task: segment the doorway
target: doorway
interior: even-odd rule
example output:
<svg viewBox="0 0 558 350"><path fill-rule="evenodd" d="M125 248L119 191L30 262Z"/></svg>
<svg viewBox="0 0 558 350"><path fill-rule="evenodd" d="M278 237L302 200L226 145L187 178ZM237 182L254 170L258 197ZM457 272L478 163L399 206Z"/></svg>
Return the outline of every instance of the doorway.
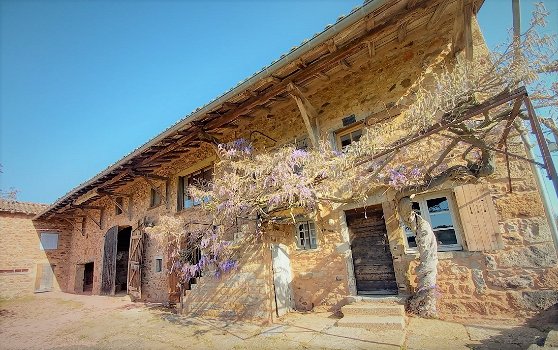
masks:
<svg viewBox="0 0 558 350"><path fill-rule="evenodd" d="M397 294L398 291L396 282L392 256L387 235L387 231L383 215L382 205L356 209L345 212L347 225L349 230L351 242L351 246L357 290L357 294L365 295L372 294Z"/></svg>
<svg viewBox="0 0 558 350"><path fill-rule="evenodd" d="M115 293L118 293L122 291L127 292L128 269L129 255L130 242L132 227L126 227L118 231L117 244L116 264L115 283Z"/></svg>
<svg viewBox="0 0 558 350"><path fill-rule="evenodd" d="M93 288L94 265L94 263L93 262L89 262L89 263L84 264L83 285L83 292L87 292L91 293Z"/></svg>
<svg viewBox="0 0 558 350"><path fill-rule="evenodd" d="M272 247L272 264L276 307L276 315L279 317L292 310L292 302L293 298L292 293L292 276L291 272L290 259L287 251L287 247L281 244L274 244Z"/></svg>
<svg viewBox="0 0 558 350"><path fill-rule="evenodd" d="M101 294L106 295L113 295L118 292L123 291L127 291L127 281L130 240L132 230L130 226L114 226L108 230L105 236L103 262L101 285Z"/></svg>

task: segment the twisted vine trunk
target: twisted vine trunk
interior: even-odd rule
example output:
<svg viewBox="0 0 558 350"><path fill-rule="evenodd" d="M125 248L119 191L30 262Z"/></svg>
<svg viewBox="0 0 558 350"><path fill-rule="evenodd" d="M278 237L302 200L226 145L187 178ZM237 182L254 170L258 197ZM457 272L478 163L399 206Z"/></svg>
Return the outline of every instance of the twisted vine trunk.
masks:
<svg viewBox="0 0 558 350"><path fill-rule="evenodd" d="M408 197L404 197L399 202L398 210L400 215L404 222L416 235L416 242L419 253L419 264L416 269L418 283L416 292L409 301L409 311L421 317L429 318L433 318L437 316L437 292L436 288L438 259L437 252L437 241L430 224L424 219L412 210L412 200Z"/></svg>

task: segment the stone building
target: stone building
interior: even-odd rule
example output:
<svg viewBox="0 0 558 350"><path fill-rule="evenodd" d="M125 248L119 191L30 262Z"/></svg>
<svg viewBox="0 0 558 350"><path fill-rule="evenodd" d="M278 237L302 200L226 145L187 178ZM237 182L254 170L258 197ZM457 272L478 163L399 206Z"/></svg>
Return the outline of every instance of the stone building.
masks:
<svg viewBox="0 0 558 350"><path fill-rule="evenodd" d="M67 223L57 219L47 220L33 220L33 217L46 209L48 205L18 202L11 200L0 199L0 298L7 298L23 296L36 292L59 290L66 290L67 277L68 273L66 261L70 254L70 244L73 234L68 230Z"/></svg>
<svg viewBox="0 0 558 350"><path fill-rule="evenodd" d="M143 229L165 215L181 216L191 223L204 221L204 214L183 189L199 178L210 178L216 156L211 143L244 138L251 141L257 150L266 151L291 142L304 147L311 144L310 130L340 148L359 140L364 126L396 116L390 107L408 92L423 73L442 61L451 63L457 53L464 50L467 56L486 49L475 16L482 2L427 0L374 0L364 4L218 98L199 109L41 211L32 223L27 215L19 214L32 232L33 224L60 220L70 226L60 227L60 236L67 237L64 262L48 257L56 272L58 283L63 290L76 293L111 294L127 291L137 299L163 302L176 297L164 247ZM218 279L203 275L183 294L186 311L204 315L267 321L291 309L304 310L322 309L335 311L347 302L347 296L373 294L408 295L415 291L417 255L413 237L400 224L391 192L369 198L366 203L321 208L317 217L300 217L295 225L268 225L261 241L238 245L239 270ZM448 183L442 190L417 196L414 204L434 226L440 245L439 264L440 314L442 318L465 317L518 318L549 307L558 301L558 273L556 253L535 177L528 163L511 158L509 177L504 166L499 166L488 184L457 186ZM10 264L6 268L20 269L33 267ZM513 192L508 187L508 177L513 180ZM498 165L504 164L504 158L497 157ZM520 143L516 152L525 152Z"/></svg>

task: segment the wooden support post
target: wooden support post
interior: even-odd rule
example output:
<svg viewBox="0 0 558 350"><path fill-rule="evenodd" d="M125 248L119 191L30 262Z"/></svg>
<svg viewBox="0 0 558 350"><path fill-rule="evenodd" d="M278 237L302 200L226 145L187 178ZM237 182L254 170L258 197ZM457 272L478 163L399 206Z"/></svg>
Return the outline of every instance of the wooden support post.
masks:
<svg viewBox="0 0 558 350"><path fill-rule="evenodd" d="M313 147L318 147L319 144L318 133L317 129L315 125L317 117L317 112L315 109L303 94L297 86L291 83L289 86L289 90L298 107L300 111L305 125L307 129L308 134Z"/></svg>
<svg viewBox="0 0 558 350"><path fill-rule="evenodd" d="M166 206L167 210L170 210L170 179L167 179L165 182L165 198Z"/></svg>
<svg viewBox="0 0 558 350"><path fill-rule="evenodd" d="M159 188L146 176L142 176L143 179L148 183L151 188L152 189L160 196L161 200L165 201L165 203L167 203L166 196L163 196L163 195ZM166 177L165 179L167 179Z"/></svg>
<svg viewBox="0 0 558 350"><path fill-rule="evenodd" d="M403 42L407 35L408 29L408 22L404 22L398 27L397 34L397 39L399 43L401 43Z"/></svg>
<svg viewBox="0 0 558 350"><path fill-rule="evenodd" d="M113 194L105 191L100 191L99 189L98 193L102 194L108 198L109 200L110 201L124 213L128 214L129 219L131 217L129 211L131 207L132 206L128 206L128 210L124 209L124 206L119 204L117 200L114 197L113 199Z"/></svg>
<svg viewBox="0 0 558 350"><path fill-rule="evenodd" d="M473 49L472 26L472 21L474 10L473 4L471 2L464 0L459 0L457 4L458 10L454 25L454 34L452 46L453 54L456 55L461 51L465 50L465 58L470 62L473 58Z"/></svg>
<svg viewBox="0 0 558 350"><path fill-rule="evenodd" d="M473 4L469 2L465 6L463 14L463 21L464 19L463 28L464 33L463 36L464 44L465 56L468 61L473 61L473 41L472 30L473 8Z"/></svg>
<svg viewBox="0 0 558 350"><path fill-rule="evenodd" d="M375 54L375 45L374 41L367 41L367 44L369 56L371 59Z"/></svg>
<svg viewBox="0 0 558 350"><path fill-rule="evenodd" d="M550 152L540 125L539 121L532 104L529 98L525 96L525 105L527 106L527 110L531 126L532 132L534 133L542 155L544 164L549 178L553 183L556 195L558 195L558 175Z"/></svg>
<svg viewBox="0 0 558 350"><path fill-rule="evenodd" d="M100 217L98 221L86 210L89 209L94 209L96 208L79 207L86 217L87 217L94 222L99 229L102 229L102 217L103 211L104 210L100 209Z"/></svg>

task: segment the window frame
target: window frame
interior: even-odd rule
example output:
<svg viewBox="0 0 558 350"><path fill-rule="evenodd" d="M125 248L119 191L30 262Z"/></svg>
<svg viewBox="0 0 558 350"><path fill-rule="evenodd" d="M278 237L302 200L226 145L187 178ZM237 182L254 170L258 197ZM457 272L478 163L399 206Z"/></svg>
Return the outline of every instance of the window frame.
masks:
<svg viewBox="0 0 558 350"><path fill-rule="evenodd" d="M443 192L437 192L418 195L413 198L411 202L418 202L421 213L421 216L432 225L432 222L430 216L430 212L428 211L427 200L445 197L448 203L450 217L453 225L453 230L454 230L457 243L453 244L442 245L438 244L438 252L451 251L464 251L463 235L455 199L451 191L445 191ZM404 235L405 251L409 253L415 253L419 250L415 247L410 247L408 241L408 237L411 236L406 229L406 225L401 221L401 226ZM426 212L426 216L422 214Z"/></svg>
<svg viewBox="0 0 558 350"><path fill-rule="evenodd" d="M149 209L155 208L160 206L163 202L163 189L162 191L163 186L159 185L156 191L154 187L150 187L150 192ZM154 200L158 197L158 201Z"/></svg>
<svg viewBox="0 0 558 350"><path fill-rule="evenodd" d="M177 212L195 207L201 205L201 202L195 201L190 197L186 190L187 187L190 186L190 179L198 175L202 174L202 180L203 178L203 174L207 171L211 170L211 179L213 179L214 167L212 163L211 165L203 167L197 170L182 176L178 176L177 191ZM189 203L188 205L185 203Z"/></svg>
<svg viewBox="0 0 558 350"><path fill-rule="evenodd" d="M42 251L56 250L59 248L59 244L60 232L52 231L42 231L41 233L40 231L39 244L39 249ZM45 248L43 242L43 235L47 235L56 236L56 247L54 248Z"/></svg>
<svg viewBox="0 0 558 350"><path fill-rule="evenodd" d="M163 257L161 256L156 256L154 259L154 270L156 273L160 273L163 272L164 269L163 264ZM160 260L160 269L158 269L158 263Z"/></svg>
<svg viewBox="0 0 558 350"><path fill-rule="evenodd" d="M359 138L363 136L364 130L364 122L362 121L358 121L356 122L351 124L346 127L334 131L335 145L337 150L339 151L343 151L345 147L349 146L348 145L343 147L342 144L341 139L343 136L350 135L355 132L360 130L361 131L361 135ZM351 140L351 144L354 142L359 142L353 140L352 136L350 136Z"/></svg>
<svg viewBox="0 0 558 350"><path fill-rule="evenodd" d="M116 204L114 205L115 209L115 216L117 216L123 214L123 210L119 208L119 204L120 206L120 207L124 208L124 197L120 196L119 196L115 198L115 202L118 204L117 206Z"/></svg>
<svg viewBox="0 0 558 350"><path fill-rule="evenodd" d="M295 222L295 228L294 226L296 246L298 250L310 251L314 251L318 249L318 241L317 226L315 221L310 219L300 219ZM308 234L308 238L303 238L305 243L301 245L300 229L297 227L301 224L306 224L308 228L308 231L304 232ZM313 232L314 246L312 246L312 230L310 229L310 225L314 226L313 227ZM306 246L306 242L308 242L308 246Z"/></svg>

